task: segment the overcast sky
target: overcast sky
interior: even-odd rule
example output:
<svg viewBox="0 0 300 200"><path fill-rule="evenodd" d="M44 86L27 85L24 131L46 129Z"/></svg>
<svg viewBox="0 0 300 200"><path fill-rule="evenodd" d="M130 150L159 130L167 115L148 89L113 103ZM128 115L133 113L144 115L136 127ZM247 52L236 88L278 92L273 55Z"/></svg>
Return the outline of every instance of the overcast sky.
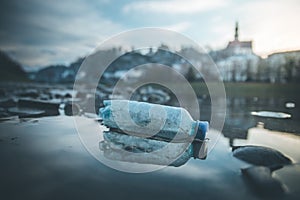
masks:
<svg viewBox="0 0 300 200"><path fill-rule="evenodd" d="M0 49L7 52L25 66L43 66L51 64L67 64L77 58L88 54L104 40L118 33L135 28L150 27L159 27L174 30L186 35L204 47L209 46L215 49L224 48L229 40L233 40L235 20L239 22L240 32L240 40L253 40L255 53L264 56L270 53L287 50L300 49L300 0L294 0L164 0L143 0L139 1L127 0L19 0L1 1L0 14Z"/></svg>

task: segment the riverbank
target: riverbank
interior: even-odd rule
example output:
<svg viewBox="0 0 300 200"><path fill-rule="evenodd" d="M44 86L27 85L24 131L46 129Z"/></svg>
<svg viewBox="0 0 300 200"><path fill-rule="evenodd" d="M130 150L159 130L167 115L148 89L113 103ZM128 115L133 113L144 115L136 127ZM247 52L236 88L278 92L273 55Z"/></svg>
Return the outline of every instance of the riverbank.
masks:
<svg viewBox="0 0 300 200"><path fill-rule="evenodd" d="M256 83L248 82L246 83L224 83L225 91L226 91L226 95L230 97L239 97L237 96L246 97L290 97L300 99L300 88L299 84L295 83L280 84L278 83L274 84L268 83ZM197 95L206 94L208 94L207 86L202 82L192 82L191 85L195 91ZM216 87L216 84L212 83L211 84L212 87Z"/></svg>

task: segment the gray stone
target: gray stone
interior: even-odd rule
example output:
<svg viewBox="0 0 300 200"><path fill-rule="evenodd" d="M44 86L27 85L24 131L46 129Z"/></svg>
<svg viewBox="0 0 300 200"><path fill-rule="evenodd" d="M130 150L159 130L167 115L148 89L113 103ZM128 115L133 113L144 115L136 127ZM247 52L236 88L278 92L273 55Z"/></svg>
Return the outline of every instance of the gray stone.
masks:
<svg viewBox="0 0 300 200"><path fill-rule="evenodd" d="M280 152L274 149L266 147L258 146L253 146L249 145L247 146L243 146L233 147L233 156L241 160L249 163L254 165L263 166L287 165L292 163L291 160Z"/></svg>
<svg viewBox="0 0 300 200"><path fill-rule="evenodd" d="M21 108L29 108L37 110L43 110L47 116L52 116L59 115L59 111L58 111L60 104L58 101L46 101L40 100L24 99L20 99L18 102L18 107Z"/></svg>
<svg viewBox="0 0 300 200"><path fill-rule="evenodd" d="M21 118L31 118L42 117L47 115L45 111L43 110L32 109L20 108L16 107L14 108L10 108L9 107L8 112L14 115L18 115L20 119Z"/></svg>
<svg viewBox="0 0 300 200"><path fill-rule="evenodd" d="M66 102L64 109L65 115L69 116L78 115L80 114L80 106L78 104L69 102L67 104Z"/></svg>

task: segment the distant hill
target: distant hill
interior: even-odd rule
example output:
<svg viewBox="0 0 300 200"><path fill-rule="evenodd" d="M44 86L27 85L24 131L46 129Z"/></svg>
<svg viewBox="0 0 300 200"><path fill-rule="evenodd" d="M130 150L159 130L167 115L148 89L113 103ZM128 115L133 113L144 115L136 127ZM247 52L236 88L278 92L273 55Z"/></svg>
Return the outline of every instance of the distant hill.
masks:
<svg viewBox="0 0 300 200"><path fill-rule="evenodd" d="M7 54L1 51L0 52L0 82L3 81L26 81L28 80L26 72L22 69L21 65L8 56Z"/></svg>
<svg viewBox="0 0 300 200"><path fill-rule="evenodd" d="M53 83L70 83L74 82L76 74L80 66L84 59L85 58L79 58L68 66L62 65L51 65L39 70L35 72L31 72L29 75L30 79L38 82Z"/></svg>
<svg viewBox="0 0 300 200"><path fill-rule="evenodd" d="M184 74L186 74L191 66L186 60L182 59L179 55L172 53L166 49L158 49L154 51L151 50L146 54L139 51L133 51L122 54L122 52L115 48L111 48L113 49L100 50L90 55L86 65L84 73L81 74L79 79L82 81L92 82L99 81L99 74L102 74L101 70L105 68L104 74L107 74L101 77L100 82L109 84L113 84L119 79L120 79L119 75L135 67L145 64L153 63L157 63L176 68L177 71L180 71ZM80 58L66 67L66 65L51 65L37 71L29 74L30 79L34 81L40 82L53 83L70 83L74 82L78 71L85 58Z"/></svg>

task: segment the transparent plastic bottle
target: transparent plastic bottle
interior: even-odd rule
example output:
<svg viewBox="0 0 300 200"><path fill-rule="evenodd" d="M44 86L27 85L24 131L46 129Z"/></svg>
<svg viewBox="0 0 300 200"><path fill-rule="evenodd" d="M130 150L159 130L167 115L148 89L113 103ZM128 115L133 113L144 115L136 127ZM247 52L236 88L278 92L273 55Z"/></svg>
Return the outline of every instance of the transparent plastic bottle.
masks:
<svg viewBox="0 0 300 200"><path fill-rule="evenodd" d="M195 140L204 141L208 130L209 124L205 121L198 121L193 120L190 114L184 108L161 105L127 100L105 100L103 103L104 107L99 109L99 115L103 120L103 124L110 128L111 131L125 133L136 136L157 138L169 141L179 142L193 139Z"/></svg>

